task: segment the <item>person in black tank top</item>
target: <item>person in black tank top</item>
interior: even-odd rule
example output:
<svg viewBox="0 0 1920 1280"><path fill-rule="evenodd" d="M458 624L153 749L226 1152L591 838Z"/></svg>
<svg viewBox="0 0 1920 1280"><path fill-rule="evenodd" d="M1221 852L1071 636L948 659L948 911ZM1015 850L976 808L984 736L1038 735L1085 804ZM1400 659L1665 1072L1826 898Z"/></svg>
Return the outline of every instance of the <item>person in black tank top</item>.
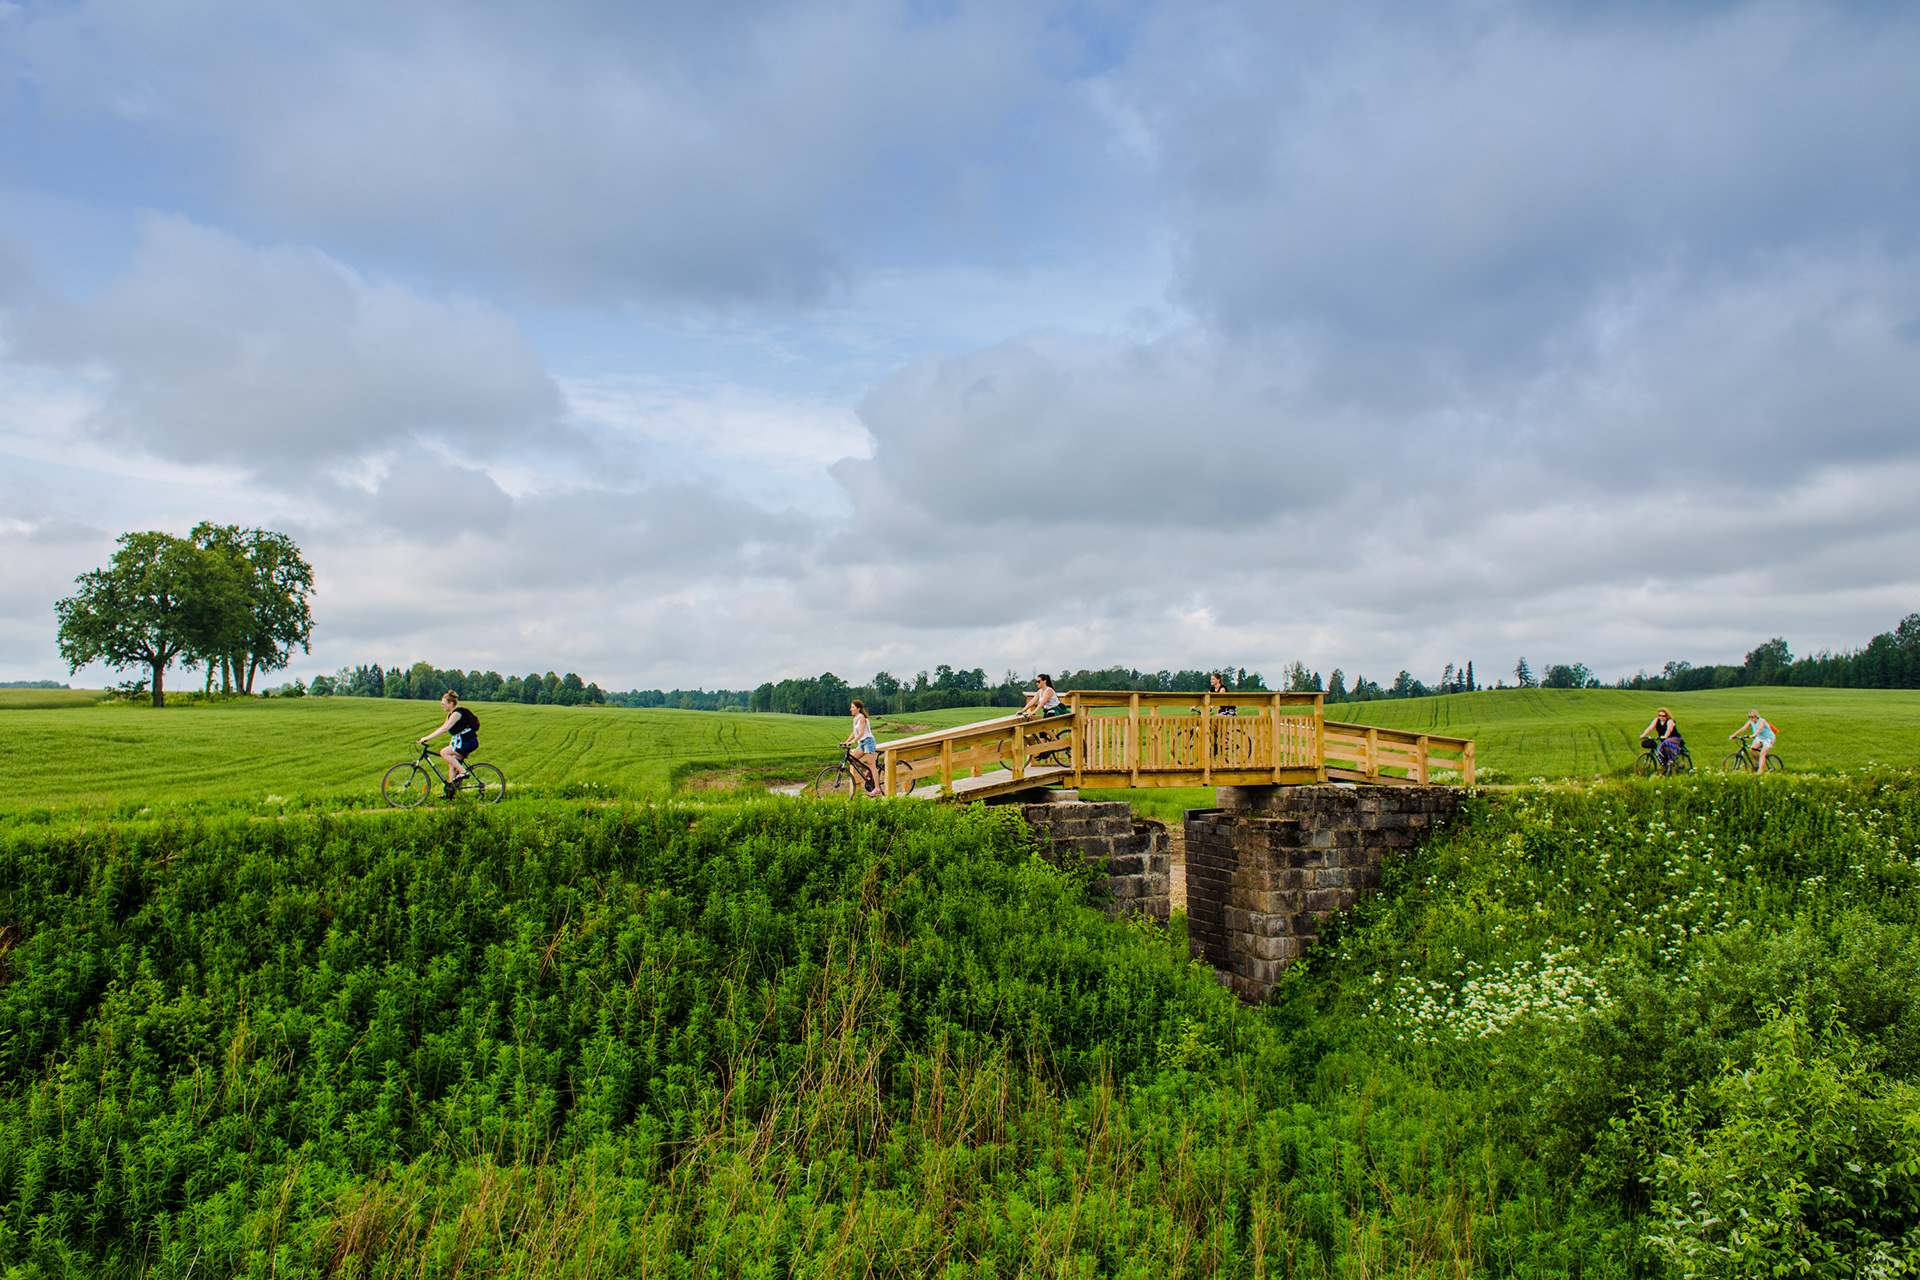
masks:
<svg viewBox="0 0 1920 1280"><path fill-rule="evenodd" d="M441 704L448 717L440 727L416 741L422 745L443 732L451 735L449 743L438 753L448 764L450 781L446 789L448 796L452 794L451 782L465 775L464 759L478 749L478 717L471 711L458 705L458 697L451 690L442 695Z"/></svg>

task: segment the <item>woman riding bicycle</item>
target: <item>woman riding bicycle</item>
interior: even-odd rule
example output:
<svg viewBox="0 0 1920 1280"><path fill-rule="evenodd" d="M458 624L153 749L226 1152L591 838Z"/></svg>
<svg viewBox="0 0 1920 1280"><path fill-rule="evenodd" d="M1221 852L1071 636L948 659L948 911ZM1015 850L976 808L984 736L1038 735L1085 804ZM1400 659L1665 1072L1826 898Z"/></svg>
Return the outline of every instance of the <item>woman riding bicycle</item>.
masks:
<svg viewBox="0 0 1920 1280"><path fill-rule="evenodd" d="M433 732L416 740L420 746L442 733L451 733L450 743L438 753L448 763L449 779L442 794L451 800L455 792L455 784L467 773L463 761L477 749L478 718L472 711L459 707L457 694L449 690L441 698L441 705L448 714L445 722Z"/></svg>
<svg viewBox="0 0 1920 1280"><path fill-rule="evenodd" d="M1668 708L1660 706L1653 720L1642 733L1642 745L1654 747L1659 765L1670 766L1681 752L1685 750L1684 740Z"/></svg>
<svg viewBox="0 0 1920 1280"><path fill-rule="evenodd" d="M1776 744L1776 732L1773 726L1762 717L1756 709L1750 709L1748 717L1742 727L1729 736L1730 741L1745 735L1749 738L1747 745L1754 754L1754 768L1757 773L1764 773L1767 766L1767 757Z"/></svg>
<svg viewBox="0 0 1920 1280"><path fill-rule="evenodd" d="M853 718L852 730L849 735L840 745L851 750L854 757L867 769L865 794L876 798L880 793L872 783L879 776L877 743L872 733L863 700L855 699L850 703L850 712Z"/></svg>
<svg viewBox="0 0 1920 1280"><path fill-rule="evenodd" d="M1027 694L1025 705L1019 715L1021 719L1029 718L1036 710L1045 718L1067 714L1070 709L1060 698L1053 685L1050 675L1043 673L1036 676L1036 689Z"/></svg>

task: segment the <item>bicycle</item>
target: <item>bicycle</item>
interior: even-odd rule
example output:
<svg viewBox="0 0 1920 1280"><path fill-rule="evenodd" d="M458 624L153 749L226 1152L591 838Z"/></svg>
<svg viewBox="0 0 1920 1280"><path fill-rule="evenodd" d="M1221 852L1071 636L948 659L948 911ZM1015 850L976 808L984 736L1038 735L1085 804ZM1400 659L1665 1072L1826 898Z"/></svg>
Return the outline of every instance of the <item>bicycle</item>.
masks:
<svg viewBox="0 0 1920 1280"><path fill-rule="evenodd" d="M1723 759L1720 766L1723 772L1745 772L1756 771L1756 755L1750 750L1751 734L1739 738L1739 748ZM1783 770L1781 758L1777 753L1770 751L1767 756L1765 770L1768 774Z"/></svg>
<svg viewBox="0 0 1920 1280"><path fill-rule="evenodd" d="M469 794L477 805L495 804L503 797L506 786L504 775L496 766L488 763L468 764L466 773L449 784L435 762L438 757L425 745L421 743L419 758L395 765L386 772L381 783L381 793L390 806L409 809L420 806L435 788L436 779L444 796L450 784L452 792L450 800Z"/></svg>
<svg viewBox="0 0 1920 1280"><path fill-rule="evenodd" d="M830 796L844 798L852 795L857 785L862 793L873 791L875 784L873 773L849 748L844 748L842 759L824 767L802 788L805 794L816 797Z"/></svg>
<svg viewBox="0 0 1920 1280"><path fill-rule="evenodd" d="M1676 751L1672 759L1664 762L1659 758L1659 746L1650 739L1642 739L1642 743L1646 748L1633 764L1634 775L1643 777L1657 774L1668 776L1689 773L1694 768L1690 754L1683 745Z"/></svg>
<svg viewBox="0 0 1920 1280"><path fill-rule="evenodd" d="M1073 767L1071 742L1062 730L1057 732L1042 731L1029 747L1028 768L1047 768L1056 767L1069 769ZM1041 744L1049 744L1044 749L1034 750ZM1041 724L1050 717L1042 715ZM1023 716L1022 721L1031 719Z"/></svg>

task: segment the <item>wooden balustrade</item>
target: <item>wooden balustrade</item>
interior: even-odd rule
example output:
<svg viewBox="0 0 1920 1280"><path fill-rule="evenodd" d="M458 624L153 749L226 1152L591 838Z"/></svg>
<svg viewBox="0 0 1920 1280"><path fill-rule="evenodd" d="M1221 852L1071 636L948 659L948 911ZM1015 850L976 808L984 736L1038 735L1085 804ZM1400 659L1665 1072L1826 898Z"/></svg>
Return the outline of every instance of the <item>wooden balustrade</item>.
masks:
<svg viewBox="0 0 1920 1280"><path fill-rule="evenodd" d="M1069 715L1023 720L1014 715L885 743L884 794L934 797L979 797L1041 785L1104 788L1300 784L1339 780L1393 785L1436 782L1472 785L1472 741L1325 721L1323 695L1279 693L1211 695L1077 691L1068 694Z"/></svg>

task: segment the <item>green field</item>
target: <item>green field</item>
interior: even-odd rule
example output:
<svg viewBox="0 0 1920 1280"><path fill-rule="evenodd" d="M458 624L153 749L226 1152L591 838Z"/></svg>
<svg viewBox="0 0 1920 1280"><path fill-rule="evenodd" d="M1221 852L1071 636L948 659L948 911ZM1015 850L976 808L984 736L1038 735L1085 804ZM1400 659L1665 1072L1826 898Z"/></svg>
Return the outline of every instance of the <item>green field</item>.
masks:
<svg viewBox="0 0 1920 1280"><path fill-rule="evenodd" d="M1474 739L1478 769L1497 782L1621 775L1640 753L1639 734L1662 704L1671 708L1698 768L1715 768L1732 746L1725 738L1743 724L1748 708L1758 708L1779 734L1777 752L1790 770L1829 773L1854 770L1873 764L1907 767L1920 764L1920 691L1848 690L1771 687L1666 694L1605 690L1506 690L1416 699L1340 704L1326 708L1329 719Z"/></svg>
<svg viewBox="0 0 1920 1280"><path fill-rule="evenodd" d="M106 690L62 689L0 689L0 711L48 709L67 709L97 705L109 697Z"/></svg>
<svg viewBox="0 0 1920 1280"><path fill-rule="evenodd" d="M92 705L70 698L62 711L0 703L0 745L7 766L0 773L0 806L80 805L139 806L200 801L275 800L330 807L373 802L382 771L413 753L412 740L440 726L437 704L416 701L340 698L247 700L154 707L125 703ZM520 793L632 795L664 791L706 774L737 781L799 776L836 756L835 744L849 731L846 718L686 711L475 704L482 722L480 759L494 761ZM883 739L890 725L947 726L997 714L980 709L952 709L877 720ZM17 691L42 697L63 691Z"/></svg>
<svg viewBox="0 0 1920 1280"><path fill-rule="evenodd" d="M380 773L411 753L410 741L440 723L435 704L383 699L248 699L167 706L99 702L99 691L0 691L0 807L59 805L133 807L215 801L332 808L375 803ZM1779 730L1781 755L1792 770L1835 774L1876 764L1920 765L1920 692L1777 689L1654 695L1611 691L1518 690L1330 706L1330 719L1475 738L1482 782L1620 776L1638 753L1638 733L1661 702L1673 708L1700 767L1715 766L1749 706L1758 705ZM502 766L518 794L625 796L796 779L831 758L849 723L841 717L476 704L483 723L481 756ZM1131 798L1145 814L1166 818L1213 803L1210 789L1089 793L1089 798ZM966 708L877 718L879 731L950 726L1006 713L1001 709Z"/></svg>

